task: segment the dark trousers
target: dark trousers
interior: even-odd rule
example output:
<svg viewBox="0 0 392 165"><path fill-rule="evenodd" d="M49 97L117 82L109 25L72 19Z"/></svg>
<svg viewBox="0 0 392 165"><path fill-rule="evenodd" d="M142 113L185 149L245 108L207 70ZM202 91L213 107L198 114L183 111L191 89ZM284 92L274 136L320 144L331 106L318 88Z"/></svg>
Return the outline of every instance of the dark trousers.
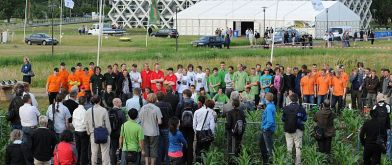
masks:
<svg viewBox="0 0 392 165"><path fill-rule="evenodd" d="M110 150L109 152L110 156L110 160L111 164L112 164L116 165L117 163L118 157L116 153L119 148L119 137L113 136L111 136L110 139L111 139L110 142ZM120 151L119 153L121 153Z"/></svg>
<svg viewBox="0 0 392 165"><path fill-rule="evenodd" d="M331 145L332 137L328 137L326 138L325 138L321 140L317 141L318 145L319 152L327 154L330 154L331 149Z"/></svg>
<svg viewBox="0 0 392 165"><path fill-rule="evenodd" d="M358 90L352 90L351 92L352 108L355 109L360 109L364 108L362 106L361 100L362 92Z"/></svg>
<svg viewBox="0 0 392 165"><path fill-rule="evenodd" d="M380 163L381 158L381 154L380 150L377 145L373 144L365 144L363 157L364 163L364 165L379 165Z"/></svg>
<svg viewBox="0 0 392 165"><path fill-rule="evenodd" d="M53 102L54 102L56 97L58 93L59 92L50 92L48 95L49 100L49 104L53 104Z"/></svg>
<svg viewBox="0 0 392 165"><path fill-rule="evenodd" d="M89 147L90 139L88 134L86 133L88 132L79 132L75 131L75 139L76 147L78 155L77 165L84 165L88 164L89 160L88 155L89 151Z"/></svg>
<svg viewBox="0 0 392 165"><path fill-rule="evenodd" d="M343 108L343 96L334 96L333 94L331 104L332 109L335 109L336 111L336 112L340 113ZM336 104L338 104L338 106L336 109Z"/></svg>
<svg viewBox="0 0 392 165"><path fill-rule="evenodd" d="M226 133L228 134L227 140L228 150L228 154L235 154L233 155L238 156L241 150L241 147L242 135L236 135L236 136L231 133L231 132Z"/></svg>
<svg viewBox="0 0 392 165"><path fill-rule="evenodd" d="M263 162L263 165L267 165L270 164L270 157L272 156L273 148L273 132L266 131L262 131L259 138L259 145Z"/></svg>
<svg viewBox="0 0 392 165"><path fill-rule="evenodd" d="M183 134L185 139L187 142L187 149L184 145L183 150L184 155L183 158L183 163L184 161L186 165L192 165L193 163L193 146L194 138L195 134L193 128L180 128L180 130Z"/></svg>
<svg viewBox="0 0 392 165"><path fill-rule="evenodd" d="M197 139L195 152L196 156L196 161L200 163L202 162L202 158L201 157L202 153L208 152L207 151L209 148L211 144L210 142L205 142L203 143L199 141L201 140Z"/></svg>
<svg viewBox="0 0 392 165"><path fill-rule="evenodd" d="M283 106L283 94L281 93L278 93L274 94L274 100L277 107L282 108Z"/></svg>
<svg viewBox="0 0 392 165"><path fill-rule="evenodd" d="M169 130L167 129L160 129L159 142L158 154L158 158L156 162L156 165L162 165L160 164L170 165L170 163L168 157L168 150L169 134Z"/></svg>
<svg viewBox="0 0 392 165"><path fill-rule="evenodd" d="M258 94L256 95L255 96L255 101L254 99L255 103L255 107L256 106L260 103L260 95Z"/></svg>
<svg viewBox="0 0 392 165"><path fill-rule="evenodd" d="M174 158L170 157L170 165L183 165L182 158Z"/></svg>
<svg viewBox="0 0 392 165"><path fill-rule="evenodd" d="M23 82L25 82L29 84L31 84L31 76L29 75L24 75L23 78Z"/></svg>

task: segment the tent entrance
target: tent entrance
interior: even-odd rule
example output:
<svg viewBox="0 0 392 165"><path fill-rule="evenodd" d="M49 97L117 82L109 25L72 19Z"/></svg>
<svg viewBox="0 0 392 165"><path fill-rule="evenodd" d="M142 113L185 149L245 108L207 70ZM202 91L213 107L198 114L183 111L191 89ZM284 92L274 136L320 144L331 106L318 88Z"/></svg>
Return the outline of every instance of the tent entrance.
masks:
<svg viewBox="0 0 392 165"><path fill-rule="evenodd" d="M254 30L254 22L241 22L241 35L246 35L246 31L247 29L251 29Z"/></svg>

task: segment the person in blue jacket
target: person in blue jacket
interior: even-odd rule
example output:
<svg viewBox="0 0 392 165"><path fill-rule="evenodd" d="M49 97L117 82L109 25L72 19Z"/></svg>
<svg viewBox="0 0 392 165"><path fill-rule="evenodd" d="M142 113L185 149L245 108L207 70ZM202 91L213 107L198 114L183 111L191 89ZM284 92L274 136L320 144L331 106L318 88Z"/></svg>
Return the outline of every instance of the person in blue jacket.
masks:
<svg viewBox="0 0 392 165"><path fill-rule="evenodd" d="M170 164L173 165L180 165L184 164L183 158L183 153L182 149L187 146L187 142L184 137L182 133L178 130L179 128L180 122L178 118L176 117L171 117L173 118L169 119L169 128L170 132L169 135L169 144L168 155L170 159Z"/></svg>
<svg viewBox="0 0 392 165"><path fill-rule="evenodd" d="M272 93L267 93L265 96L266 103L266 107L262 115L262 121L260 138L259 142L263 163L265 165L271 164L268 161L272 159L271 158L273 150L273 133L275 132L276 128L275 115L276 117L276 107L274 103L273 104L273 99L274 97Z"/></svg>
<svg viewBox="0 0 392 165"><path fill-rule="evenodd" d="M31 77L33 77L32 66L30 62L28 57L24 57L24 63L21 68L21 71L23 75L23 82L25 82L29 84L31 84Z"/></svg>

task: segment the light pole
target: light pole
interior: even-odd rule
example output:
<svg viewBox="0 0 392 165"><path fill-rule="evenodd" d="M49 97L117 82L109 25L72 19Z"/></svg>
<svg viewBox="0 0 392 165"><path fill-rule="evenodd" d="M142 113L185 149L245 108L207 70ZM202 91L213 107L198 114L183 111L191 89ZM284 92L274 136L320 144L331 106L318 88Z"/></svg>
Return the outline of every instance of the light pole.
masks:
<svg viewBox="0 0 392 165"><path fill-rule="evenodd" d="M56 5L55 5L53 1L51 1L51 5L50 3L49 7L51 10L51 18L52 16L51 21L51 42L52 40L51 47L51 54L53 57L54 53L54 36L53 38L54 34L54 9Z"/></svg>
<svg viewBox="0 0 392 165"><path fill-rule="evenodd" d="M262 7L264 16L263 23L263 35L265 38L265 12L267 7L264 6Z"/></svg>
<svg viewBox="0 0 392 165"><path fill-rule="evenodd" d="M327 27L326 25L327 30L326 30L329 34L329 21L328 8L326 8L326 16L327 20L326 18L327 23Z"/></svg>
<svg viewBox="0 0 392 165"><path fill-rule="evenodd" d="M178 7L176 7L176 23L175 23L177 34L178 32L177 19ZM178 33L176 36L176 53L178 50Z"/></svg>

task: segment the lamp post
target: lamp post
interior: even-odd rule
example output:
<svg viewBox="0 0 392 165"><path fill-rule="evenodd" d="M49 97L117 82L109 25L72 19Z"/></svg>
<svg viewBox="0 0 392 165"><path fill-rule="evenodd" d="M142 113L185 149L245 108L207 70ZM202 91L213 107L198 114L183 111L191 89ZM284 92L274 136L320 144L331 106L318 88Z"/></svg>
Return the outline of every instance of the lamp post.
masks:
<svg viewBox="0 0 392 165"><path fill-rule="evenodd" d="M178 7L176 7L176 23L175 23L177 34L178 32L177 19ZM176 34L176 53L178 50L178 37Z"/></svg>
<svg viewBox="0 0 392 165"><path fill-rule="evenodd" d="M329 21L328 8L326 8L326 19L327 23L326 28L326 30L329 34Z"/></svg>
<svg viewBox="0 0 392 165"><path fill-rule="evenodd" d="M51 44L51 54L53 57L54 53L54 36L53 38L54 34L54 9L56 6L53 1L51 1L49 7L51 10L51 18L52 16L51 21L51 39L52 43Z"/></svg>
<svg viewBox="0 0 392 165"><path fill-rule="evenodd" d="M264 6L262 7L264 16L263 23L263 34L265 38L265 12L267 7Z"/></svg>

